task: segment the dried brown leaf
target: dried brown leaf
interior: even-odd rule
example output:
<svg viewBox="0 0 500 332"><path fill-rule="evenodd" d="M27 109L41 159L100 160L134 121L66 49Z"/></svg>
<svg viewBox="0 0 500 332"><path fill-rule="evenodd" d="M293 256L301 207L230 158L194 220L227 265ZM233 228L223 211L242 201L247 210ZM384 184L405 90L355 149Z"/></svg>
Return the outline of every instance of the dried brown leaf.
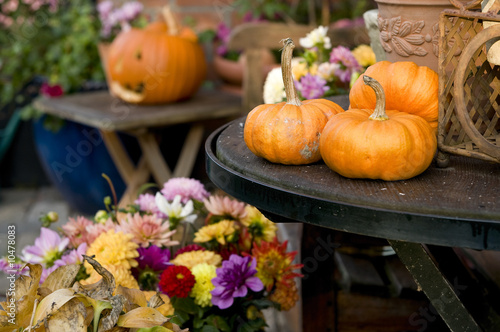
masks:
<svg viewBox="0 0 500 332"><path fill-rule="evenodd" d="M119 319L121 313L126 299L123 295L119 294L120 295L112 296L110 300L112 307L111 311L104 317L101 318L99 324L98 328L98 332L102 332L107 331L114 327Z"/></svg>
<svg viewBox="0 0 500 332"><path fill-rule="evenodd" d="M156 309L165 304L165 302L162 298L161 295L162 294L158 292L150 298L148 302L148 306Z"/></svg>
<svg viewBox="0 0 500 332"><path fill-rule="evenodd" d="M163 326L170 329L174 332L189 332L189 330L188 328L184 329L182 329L176 324L169 322L166 323L161 326Z"/></svg>
<svg viewBox="0 0 500 332"><path fill-rule="evenodd" d="M170 319L167 318L157 310L153 308L147 307L139 307L119 317L117 324L119 326L133 328L145 328L158 326L162 325Z"/></svg>
<svg viewBox="0 0 500 332"><path fill-rule="evenodd" d="M38 295L39 295L39 299L41 300L47 296L52 293L52 290L48 288L44 287L39 287L37 291Z"/></svg>
<svg viewBox="0 0 500 332"><path fill-rule="evenodd" d="M41 287L46 287L53 291L55 291L64 288L70 288L73 284L80 268L80 265L74 264L68 264L70 265L65 265L58 268L51 273L42 284Z"/></svg>
<svg viewBox="0 0 500 332"><path fill-rule="evenodd" d="M127 288L120 285L117 288L115 293L123 295L126 299L127 301L126 306L128 306L127 311L128 311L138 306L144 307L148 305L148 302L144 294L141 290Z"/></svg>
<svg viewBox="0 0 500 332"><path fill-rule="evenodd" d="M101 280L91 285L87 285L87 287L83 287L87 290L89 296L93 298L102 300L111 298L116 286L115 280L112 274L98 263L97 261L87 255L83 255L83 258L90 264L91 264L98 274L102 276Z"/></svg>
<svg viewBox="0 0 500 332"><path fill-rule="evenodd" d="M21 327L25 327L29 325L31 318L35 301L37 298L37 292L42 272L42 266L38 264L33 265L28 263L27 265L30 271L28 276L21 275L15 282L16 290L15 294L16 306L16 324ZM7 297L7 302L10 302L11 297Z"/></svg>
<svg viewBox="0 0 500 332"><path fill-rule="evenodd" d="M87 312L85 305L77 299L73 298L56 311L48 321L47 327L49 331L57 331L80 332L86 332L87 330L86 320Z"/></svg>
<svg viewBox="0 0 500 332"><path fill-rule="evenodd" d="M75 292L71 289L60 289L50 294L43 299L39 304L36 310L34 320L34 326L38 326L42 325L45 320L49 319L68 302L75 297Z"/></svg>

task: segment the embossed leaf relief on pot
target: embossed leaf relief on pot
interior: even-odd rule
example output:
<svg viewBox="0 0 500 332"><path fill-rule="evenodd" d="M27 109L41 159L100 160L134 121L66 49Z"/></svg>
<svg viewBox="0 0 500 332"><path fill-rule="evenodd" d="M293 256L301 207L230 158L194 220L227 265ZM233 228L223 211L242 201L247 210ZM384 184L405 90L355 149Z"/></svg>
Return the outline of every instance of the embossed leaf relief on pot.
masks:
<svg viewBox="0 0 500 332"><path fill-rule="evenodd" d="M423 36L421 32L426 23L422 20L418 21L402 21L401 16L385 19L379 16L378 19L378 25L380 33L380 37L382 46L387 53L395 52L400 56L407 57L411 55L424 56L428 54L427 50L420 46L426 42L431 42L432 38L431 36Z"/></svg>

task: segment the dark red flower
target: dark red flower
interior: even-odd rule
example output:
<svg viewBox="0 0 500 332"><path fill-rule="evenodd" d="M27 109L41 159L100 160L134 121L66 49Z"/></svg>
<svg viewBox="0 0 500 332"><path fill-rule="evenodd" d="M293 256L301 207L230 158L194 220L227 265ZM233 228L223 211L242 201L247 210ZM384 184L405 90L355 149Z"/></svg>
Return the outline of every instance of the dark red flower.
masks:
<svg viewBox="0 0 500 332"><path fill-rule="evenodd" d="M177 266L173 265L164 270L160 277L159 286L162 292L166 294L170 297L175 297L184 298L188 296L195 283L195 279L192 273L187 267L183 266Z"/></svg>
<svg viewBox="0 0 500 332"><path fill-rule="evenodd" d="M193 251L199 251L199 250L203 251L206 249L200 245L196 244L191 244L181 248L176 251L175 256L177 256L183 253Z"/></svg>
<svg viewBox="0 0 500 332"><path fill-rule="evenodd" d="M50 85L47 83L43 83L40 89L40 93L44 96L53 98L54 97L58 97L64 94L64 92L61 86L57 84L55 85Z"/></svg>

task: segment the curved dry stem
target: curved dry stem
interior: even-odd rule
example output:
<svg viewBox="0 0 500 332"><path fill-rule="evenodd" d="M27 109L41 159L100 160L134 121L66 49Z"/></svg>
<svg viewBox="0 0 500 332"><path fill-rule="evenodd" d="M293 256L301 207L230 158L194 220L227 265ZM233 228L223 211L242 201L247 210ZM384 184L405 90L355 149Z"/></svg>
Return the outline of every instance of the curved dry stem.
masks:
<svg viewBox="0 0 500 332"><path fill-rule="evenodd" d="M373 120L384 121L390 119L386 114L385 110L386 106L385 93L381 84L376 80L371 77L364 75L363 78L364 83L369 86L374 90L376 97L376 103L375 110L369 118Z"/></svg>
<svg viewBox="0 0 500 332"><path fill-rule="evenodd" d="M298 106L302 105L295 88L292 69L292 58L293 50L295 46L291 38L287 38L283 40L284 46L282 50L281 62L281 66L284 85L285 89L285 93L287 98L287 104L290 104Z"/></svg>

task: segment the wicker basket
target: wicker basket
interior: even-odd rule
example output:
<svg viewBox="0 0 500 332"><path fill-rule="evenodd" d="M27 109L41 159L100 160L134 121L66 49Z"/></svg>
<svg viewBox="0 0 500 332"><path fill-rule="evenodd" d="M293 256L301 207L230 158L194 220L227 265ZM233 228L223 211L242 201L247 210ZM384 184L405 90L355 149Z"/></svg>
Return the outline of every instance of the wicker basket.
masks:
<svg viewBox="0 0 500 332"><path fill-rule="evenodd" d="M486 43L496 38L500 38L500 25L495 25L488 28L483 28L483 21L500 22L500 15L472 10L462 7L456 10L446 10L442 12L439 23L441 39L439 41L440 52L438 73L439 81L438 165L445 168L449 162L449 154L455 154L500 163L500 66L490 64L487 60L487 50Z"/></svg>

